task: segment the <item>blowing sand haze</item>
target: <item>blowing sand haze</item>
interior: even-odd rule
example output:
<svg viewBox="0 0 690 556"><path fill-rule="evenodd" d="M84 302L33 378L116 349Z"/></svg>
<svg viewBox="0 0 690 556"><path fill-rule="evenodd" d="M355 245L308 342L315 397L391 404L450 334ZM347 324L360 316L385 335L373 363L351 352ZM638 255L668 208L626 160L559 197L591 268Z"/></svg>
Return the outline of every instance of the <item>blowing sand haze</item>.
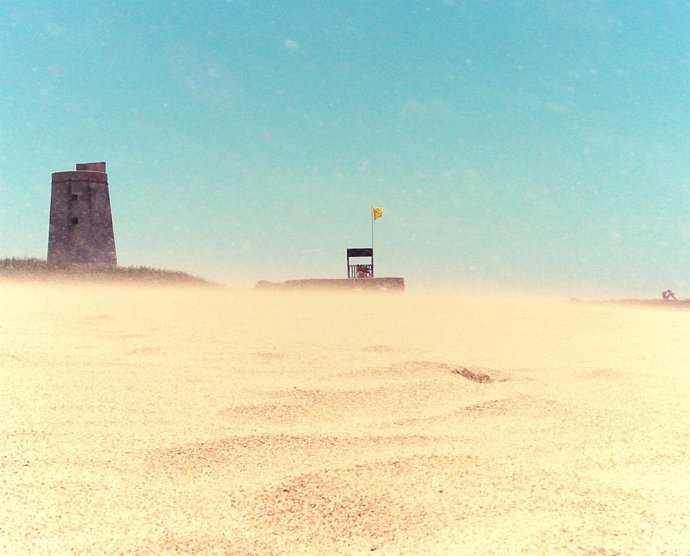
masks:
<svg viewBox="0 0 690 556"><path fill-rule="evenodd" d="M457 294L372 295L361 293L250 292L217 288L4 283L0 284L0 379L2 383L2 485L0 495L0 552L8 554L106 554L207 553L224 554L427 554L690 554L689 396L690 312L506 298L477 300Z"/></svg>

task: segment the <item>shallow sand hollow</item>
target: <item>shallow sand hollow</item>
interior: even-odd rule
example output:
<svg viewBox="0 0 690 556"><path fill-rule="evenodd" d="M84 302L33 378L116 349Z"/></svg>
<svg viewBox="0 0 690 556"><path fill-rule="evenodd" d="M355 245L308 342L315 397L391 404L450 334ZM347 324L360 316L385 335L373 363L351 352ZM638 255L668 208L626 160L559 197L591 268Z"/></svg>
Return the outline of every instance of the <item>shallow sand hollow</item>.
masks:
<svg viewBox="0 0 690 556"><path fill-rule="evenodd" d="M690 342L690 311L500 298L479 300L448 294L277 293L202 288L28 285L0 283L0 469L0 554L155 554L159 553L268 554L380 553L385 554L690 554Z"/></svg>

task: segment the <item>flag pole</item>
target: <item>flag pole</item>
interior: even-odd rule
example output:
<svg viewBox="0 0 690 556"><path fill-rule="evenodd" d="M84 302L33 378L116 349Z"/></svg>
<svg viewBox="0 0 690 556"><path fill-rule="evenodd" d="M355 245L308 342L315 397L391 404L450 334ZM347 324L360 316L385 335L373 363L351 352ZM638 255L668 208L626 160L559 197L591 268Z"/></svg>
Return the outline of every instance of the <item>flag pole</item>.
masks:
<svg viewBox="0 0 690 556"><path fill-rule="evenodd" d="M371 247L373 251L374 243L374 219L373 206L370 207L371 228Z"/></svg>
<svg viewBox="0 0 690 556"><path fill-rule="evenodd" d="M372 265L371 271L372 279L374 276L374 207L372 206L370 207L371 229L371 247L372 251L371 262L371 267Z"/></svg>

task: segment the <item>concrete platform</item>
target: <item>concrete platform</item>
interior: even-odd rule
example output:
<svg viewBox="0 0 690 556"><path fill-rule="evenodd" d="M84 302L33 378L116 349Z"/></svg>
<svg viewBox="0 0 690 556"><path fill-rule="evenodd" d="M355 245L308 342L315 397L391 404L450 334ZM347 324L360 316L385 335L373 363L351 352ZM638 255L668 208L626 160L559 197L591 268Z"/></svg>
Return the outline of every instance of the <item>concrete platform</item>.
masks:
<svg viewBox="0 0 690 556"><path fill-rule="evenodd" d="M400 277L383 277L381 278L359 279L308 279L290 280L282 282L259 281L254 288L258 289L338 289L345 290L386 291L401 292L405 290L404 278Z"/></svg>

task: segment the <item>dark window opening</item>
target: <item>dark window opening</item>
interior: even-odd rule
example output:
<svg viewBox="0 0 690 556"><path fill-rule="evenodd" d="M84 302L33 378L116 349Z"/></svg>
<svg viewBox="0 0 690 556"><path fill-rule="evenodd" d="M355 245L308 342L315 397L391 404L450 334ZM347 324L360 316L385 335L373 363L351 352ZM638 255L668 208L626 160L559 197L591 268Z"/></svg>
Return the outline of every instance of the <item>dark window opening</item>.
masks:
<svg viewBox="0 0 690 556"><path fill-rule="evenodd" d="M77 195L79 194L71 194L71 200L73 201L77 201L79 196Z"/></svg>
<svg viewBox="0 0 690 556"><path fill-rule="evenodd" d="M79 219L76 217L72 217L70 223L72 225L77 225L79 223Z"/></svg>

